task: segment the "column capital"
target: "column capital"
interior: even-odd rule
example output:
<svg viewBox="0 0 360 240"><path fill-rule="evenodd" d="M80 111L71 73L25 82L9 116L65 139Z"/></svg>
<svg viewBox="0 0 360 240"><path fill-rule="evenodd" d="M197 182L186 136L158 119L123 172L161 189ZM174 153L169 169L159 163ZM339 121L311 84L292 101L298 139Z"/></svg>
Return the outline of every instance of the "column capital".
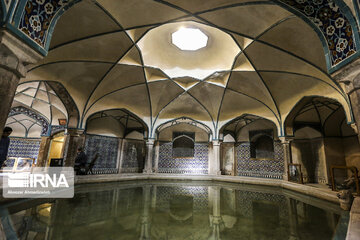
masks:
<svg viewBox="0 0 360 240"><path fill-rule="evenodd" d="M293 138L295 137L282 136L284 137L279 137L279 141L280 140L282 144L288 144L295 139Z"/></svg>
<svg viewBox="0 0 360 240"><path fill-rule="evenodd" d="M213 147L214 146L220 146L222 142L221 140L212 140Z"/></svg>
<svg viewBox="0 0 360 240"><path fill-rule="evenodd" d="M19 77L25 77L27 70L25 66L27 64L35 63L41 60L43 56L13 35L6 30L0 30L0 44L1 48L0 55L0 63L1 67L10 71L17 75Z"/></svg>
<svg viewBox="0 0 360 240"><path fill-rule="evenodd" d="M146 145L154 145L155 141L155 139L149 139L151 138L145 140Z"/></svg>
<svg viewBox="0 0 360 240"><path fill-rule="evenodd" d="M78 129L68 128L70 129L66 129L65 133L66 135L75 136L79 136L83 134L84 134L84 129Z"/></svg>

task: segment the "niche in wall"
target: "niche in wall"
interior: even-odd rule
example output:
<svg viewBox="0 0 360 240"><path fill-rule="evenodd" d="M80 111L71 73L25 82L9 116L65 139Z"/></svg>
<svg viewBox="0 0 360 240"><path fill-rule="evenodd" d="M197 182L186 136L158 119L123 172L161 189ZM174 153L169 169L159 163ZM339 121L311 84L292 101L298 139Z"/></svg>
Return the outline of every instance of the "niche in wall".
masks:
<svg viewBox="0 0 360 240"><path fill-rule="evenodd" d="M250 156L251 158L262 159L274 159L274 146L273 135L273 131L272 129L270 130L254 131L250 131L249 133L250 145Z"/></svg>
<svg viewBox="0 0 360 240"><path fill-rule="evenodd" d="M174 159L175 158L190 158L194 157L195 137L195 133L183 132L174 132L173 135L173 147L172 151Z"/></svg>

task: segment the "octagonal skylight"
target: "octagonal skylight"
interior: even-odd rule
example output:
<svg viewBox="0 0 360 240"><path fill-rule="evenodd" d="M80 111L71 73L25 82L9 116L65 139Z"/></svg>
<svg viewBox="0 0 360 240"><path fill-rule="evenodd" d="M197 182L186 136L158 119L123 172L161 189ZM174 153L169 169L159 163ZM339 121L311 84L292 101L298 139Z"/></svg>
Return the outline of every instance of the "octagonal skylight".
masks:
<svg viewBox="0 0 360 240"><path fill-rule="evenodd" d="M180 49L183 50L194 51L204 47L207 45L208 37L208 36L204 34L201 30L194 28L182 28L172 34L172 43Z"/></svg>

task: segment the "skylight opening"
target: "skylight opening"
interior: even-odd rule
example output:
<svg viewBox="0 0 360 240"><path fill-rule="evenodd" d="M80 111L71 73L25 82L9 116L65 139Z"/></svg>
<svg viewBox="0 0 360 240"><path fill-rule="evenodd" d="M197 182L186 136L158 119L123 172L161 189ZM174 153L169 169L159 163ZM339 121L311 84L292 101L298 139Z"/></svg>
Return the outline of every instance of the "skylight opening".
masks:
<svg viewBox="0 0 360 240"><path fill-rule="evenodd" d="M180 49L186 51L195 51L202 48L206 46L208 41L208 36L204 34L201 30L194 28L182 28L177 31L173 33L172 34L172 43Z"/></svg>

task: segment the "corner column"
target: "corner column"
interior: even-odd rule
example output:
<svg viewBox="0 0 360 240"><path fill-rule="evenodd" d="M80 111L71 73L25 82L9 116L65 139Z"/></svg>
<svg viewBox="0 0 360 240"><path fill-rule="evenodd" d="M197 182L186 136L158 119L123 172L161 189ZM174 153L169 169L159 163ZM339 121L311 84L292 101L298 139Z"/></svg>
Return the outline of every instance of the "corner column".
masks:
<svg viewBox="0 0 360 240"><path fill-rule="evenodd" d="M294 139L284 137L280 137L280 138L282 145L283 149L284 167L283 180L289 181L288 180L288 167L289 163L292 163L291 149L291 141Z"/></svg>
<svg viewBox="0 0 360 240"><path fill-rule="evenodd" d="M26 77L27 70L25 65L31 63L35 63L40 60L41 60L42 56L38 53L33 50L28 46L15 37L5 30L0 30L0 103L1 101L0 110L0 136L2 135L2 131L5 125L14 97L20 78Z"/></svg>
<svg viewBox="0 0 360 240"><path fill-rule="evenodd" d="M47 136L43 136L42 138L41 136L41 142L40 144L38 157L36 166L39 167L45 167L47 162L49 149L50 147L51 137Z"/></svg>
<svg viewBox="0 0 360 240"><path fill-rule="evenodd" d="M155 143L154 139L150 139L146 140L146 155L144 168L143 173L149 174L147 173L152 173L152 161L153 157L154 141Z"/></svg>
<svg viewBox="0 0 360 240"><path fill-rule="evenodd" d="M220 150L221 142L218 140L213 140L212 143L212 147L210 152L209 165L209 174L214 175L221 175L220 164L220 157L221 152Z"/></svg>
<svg viewBox="0 0 360 240"><path fill-rule="evenodd" d="M80 129L67 129L66 133L65 134L65 141L64 162L64 166L67 167L73 167L75 162L75 160L77 153L77 149L80 147L84 147L85 139L84 130Z"/></svg>
<svg viewBox="0 0 360 240"><path fill-rule="evenodd" d="M350 125L358 135L359 143L360 141L360 135L359 137L360 129L360 110L359 106L360 102L360 59L358 59L345 66L332 74L333 79L341 86L345 93L349 96L352 108L353 116L355 123Z"/></svg>

